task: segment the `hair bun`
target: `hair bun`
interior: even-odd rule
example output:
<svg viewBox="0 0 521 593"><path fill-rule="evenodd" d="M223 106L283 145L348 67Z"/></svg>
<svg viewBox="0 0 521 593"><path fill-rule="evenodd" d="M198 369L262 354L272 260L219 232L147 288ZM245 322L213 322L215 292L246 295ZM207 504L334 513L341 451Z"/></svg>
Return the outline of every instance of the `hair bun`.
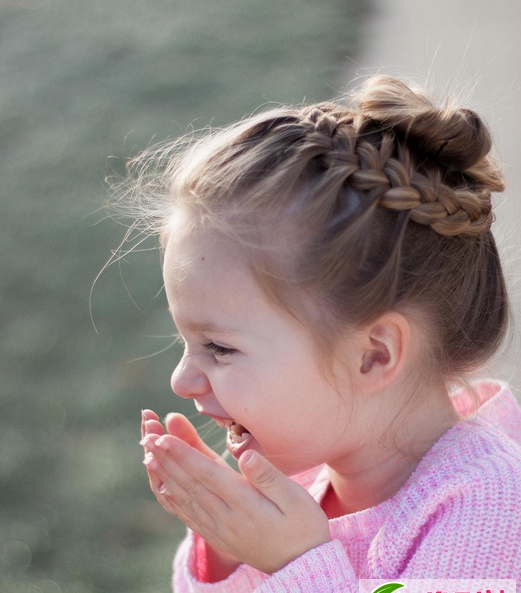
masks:
<svg viewBox="0 0 521 593"><path fill-rule="evenodd" d="M492 148L491 136L483 120L471 109L436 108L423 91L412 89L394 77L382 75L370 78L356 95L360 114L382 126L391 128L399 139L407 144L411 152L433 159L444 168L465 172L484 160ZM493 177L499 178L497 169Z"/></svg>

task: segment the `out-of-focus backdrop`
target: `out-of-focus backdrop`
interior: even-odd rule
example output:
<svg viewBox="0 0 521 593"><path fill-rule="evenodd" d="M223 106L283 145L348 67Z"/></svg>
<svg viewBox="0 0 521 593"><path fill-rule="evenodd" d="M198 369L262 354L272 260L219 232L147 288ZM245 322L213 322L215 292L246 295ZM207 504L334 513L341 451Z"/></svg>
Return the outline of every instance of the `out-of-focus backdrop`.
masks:
<svg viewBox="0 0 521 593"><path fill-rule="evenodd" d="M161 509L149 491L138 443L140 408L151 407L162 414L175 409L192 414L193 407L176 401L169 388L169 378L178 356L177 348L143 359L169 346L174 329L166 311L157 252L139 251L108 268L93 287L94 280L125 233L100 207L107 197L103 179L113 172L123 174L125 159L157 141L183 134L187 129L228 123L270 101L298 103L324 99L338 94L350 59L356 56L362 21L367 16L368 0L218 0L126 0L75 2L68 0L3 0L0 4L0 587L1 593L156 593L169 590L172 555L185 529ZM221 434L207 436L217 442Z"/></svg>

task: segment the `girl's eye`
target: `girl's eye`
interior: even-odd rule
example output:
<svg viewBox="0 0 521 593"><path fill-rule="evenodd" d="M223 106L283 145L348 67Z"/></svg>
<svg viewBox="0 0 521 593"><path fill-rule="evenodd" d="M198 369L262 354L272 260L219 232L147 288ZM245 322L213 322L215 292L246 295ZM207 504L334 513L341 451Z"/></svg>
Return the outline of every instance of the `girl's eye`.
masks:
<svg viewBox="0 0 521 593"><path fill-rule="evenodd" d="M221 346L213 342L205 343L204 347L213 353L216 358L220 358L229 355L233 354L238 351L234 349Z"/></svg>

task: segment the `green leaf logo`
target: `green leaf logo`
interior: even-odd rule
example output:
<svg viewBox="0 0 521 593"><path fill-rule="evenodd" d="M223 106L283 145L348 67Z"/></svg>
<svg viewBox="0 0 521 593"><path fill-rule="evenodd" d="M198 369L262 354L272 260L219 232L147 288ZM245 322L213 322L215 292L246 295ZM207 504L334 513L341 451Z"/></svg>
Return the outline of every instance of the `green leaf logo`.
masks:
<svg viewBox="0 0 521 593"><path fill-rule="evenodd" d="M401 583L395 582L391 582L383 585L375 589L372 593L392 593L398 589L404 587L405 587L405 585Z"/></svg>

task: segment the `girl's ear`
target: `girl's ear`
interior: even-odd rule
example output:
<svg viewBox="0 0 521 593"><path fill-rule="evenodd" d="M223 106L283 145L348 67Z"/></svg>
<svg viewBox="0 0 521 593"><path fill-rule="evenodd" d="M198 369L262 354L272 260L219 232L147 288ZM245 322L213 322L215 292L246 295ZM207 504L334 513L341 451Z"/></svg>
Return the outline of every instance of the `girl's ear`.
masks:
<svg viewBox="0 0 521 593"><path fill-rule="evenodd" d="M354 369L360 391L367 393L382 389L391 383L400 375L410 356L411 330L409 321L401 314L394 312L387 312L374 322L365 327L359 334L358 348L359 358L358 369Z"/></svg>

